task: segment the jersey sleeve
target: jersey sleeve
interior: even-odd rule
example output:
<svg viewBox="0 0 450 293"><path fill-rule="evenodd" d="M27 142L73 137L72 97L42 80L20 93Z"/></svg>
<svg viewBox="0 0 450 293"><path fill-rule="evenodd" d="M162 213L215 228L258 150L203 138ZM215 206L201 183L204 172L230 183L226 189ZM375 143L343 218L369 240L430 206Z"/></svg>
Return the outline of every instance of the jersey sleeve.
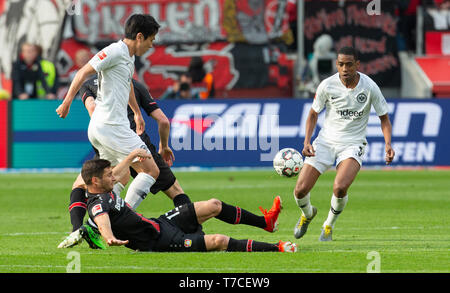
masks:
<svg viewBox="0 0 450 293"><path fill-rule="evenodd" d="M107 213L109 213L110 209L110 207L107 203L107 201L104 201L100 199L98 199L89 204L88 211L90 218L93 219L98 216Z"/></svg>
<svg viewBox="0 0 450 293"><path fill-rule="evenodd" d="M378 116L382 116L388 113L388 106L386 101L379 87L374 83L372 84L371 95L371 102Z"/></svg>
<svg viewBox="0 0 450 293"><path fill-rule="evenodd" d="M98 72L107 69L115 64L115 62L113 62L119 58L120 58L120 52L117 51L119 50L114 50L115 48L111 45L107 47L106 47L90 59L89 64Z"/></svg>
<svg viewBox="0 0 450 293"><path fill-rule="evenodd" d="M326 87L324 82L321 82L318 87L316 92L312 106L312 108L315 112L319 113L324 109L327 99L327 95L325 89Z"/></svg>
<svg viewBox="0 0 450 293"><path fill-rule="evenodd" d="M157 109L159 109L159 107L155 101L152 97L150 93L147 89L143 84L133 80L133 83L136 99L138 103L144 110L149 116L151 112L152 112Z"/></svg>

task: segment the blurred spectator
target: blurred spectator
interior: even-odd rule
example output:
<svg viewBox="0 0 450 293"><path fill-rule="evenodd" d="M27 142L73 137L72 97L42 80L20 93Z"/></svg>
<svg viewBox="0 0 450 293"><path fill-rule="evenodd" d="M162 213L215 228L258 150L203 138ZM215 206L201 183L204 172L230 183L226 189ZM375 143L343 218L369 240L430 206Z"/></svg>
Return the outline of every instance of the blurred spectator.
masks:
<svg viewBox="0 0 450 293"><path fill-rule="evenodd" d="M336 54L333 50L333 40L331 36L327 34L323 34L318 37L313 46L314 50L309 64L312 76L312 81L315 89L319 85L321 81L337 71L336 66Z"/></svg>
<svg viewBox="0 0 450 293"><path fill-rule="evenodd" d="M0 88L0 100L6 100L10 99L10 95L8 91L2 88Z"/></svg>
<svg viewBox="0 0 450 293"><path fill-rule="evenodd" d="M447 10L450 9L450 0L434 0L435 6L439 9L443 10Z"/></svg>
<svg viewBox="0 0 450 293"><path fill-rule="evenodd" d="M39 57L39 47L29 43L24 43L21 47L21 51L18 60L14 62L12 71L13 91L13 98L22 100L38 98L38 81L40 82L47 98L54 98L54 93L50 89L47 83L45 74L42 69L41 65L41 61Z"/></svg>
<svg viewBox="0 0 450 293"><path fill-rule="evenodd" d="M192 79L192 85L193 91L198 93L200 99L206 99L214 97L215 94L214 81L213 75L211 73L207 73L204 67L204 63L201 57L193 56L188 68L188 72Z"/></svg>
<svg viewBox="0 0 450 293"><path fill-rule="evenodd" d="M191 87L192 81L192 79L188 73L182 73L179 78L174 84L174 85L168 88L161 97L160 100L169 99L199 99L199 95L198 92L194 92Z"/></svg>
<svg viewBox="0 0 450 293"><path fill-rule="evenodd" d="M41 99L45 98L50 99L56 99L56 94L59 87L59 80L57 71L55 65L50 61L42 58L42 47L38 45L35 45L36 49L38 53L38 58L43 74L44 72L45 79L48 89L47 91L44 86L40 80L36 81L37 92L37 96Z"/></svg>
<svg viewBox="0 0 450 293"><path fill-rule="evenodd" d="M399 50L404 51L416 51L416 27L417 11L417 7L421 5L423 1L421 0L398 0L397 3L398 25L398 32L399 30L398 39L398 46Z"/></svg>
<svg viewBox="0 0 450 293"><path fill-rule="evenodd" d="M75 66L75 70L71 71L69 74L67 82L64 83L62 87L59 88L57 96L58 96L58 99L64 99L69 89L70 84L74 78L79 69L80 69L86 64L87 64L92 57L93 55L90 50L84 49L79 49L75 54L74 60ZM75 99L81 99L79 92L75 95Z"/></svg>
<svg viewBox="0 0 450 293"><path fill-rule="evenodd" d="M92 57L92 56L91 52L86 49L81 49L77 51L75 55L75 65L77 69L71 72L69 76L70 81L69 84L72 81L76 74L78 70L82 68L85 64L87 64Z"/></svg>
<svg viewBox="0 0 450 293"><path fill-rule="evenodd" d="M291 30L293 35L294 41L290 46L289 44L289 49L293 51L297 50L297 17L298 13L297 8L297 0L288 0L286 9L288 16L288 21L290 29Z"/></svg>

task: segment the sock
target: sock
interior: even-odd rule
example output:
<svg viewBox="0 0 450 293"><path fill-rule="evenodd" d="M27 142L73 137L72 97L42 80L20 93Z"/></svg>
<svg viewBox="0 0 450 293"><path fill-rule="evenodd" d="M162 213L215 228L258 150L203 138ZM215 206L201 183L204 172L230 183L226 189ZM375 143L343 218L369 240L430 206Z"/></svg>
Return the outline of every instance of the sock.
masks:
<svg viewBox="0 0 450 293"><path fill-rule="evenodd" d="M132 182L129 187L125 198L125 202L129 204L133 209L136 209L150 191L151 186L157 181L150 175L145 173L139 173Z"/></svg>
<svg viewBox="0 0 450 293"><path fill-rule="evenodd" d="M331 207L327 218L323 225L324 227L328 225L332 227L333 228L336 221L339 215L344 209L348 200L348 196L347 195L342 198L335 197L334 193L331 199Z"/></svg>
<svg viewBox="0 0 450 293"><path fill-rule="evenodd" d="M265 228L267 224L266 224L264 216L258 216L237 206L232 206L222 202L222 209L220 213L216 218L230 224L244 224L253 226L261 228Z"/></svg>
<svg viewBox="0 0 450 293"><path fill-rule="evenodd" d="M279 251L278 246L269 243L254 241L250 239L241 240L237 240L230 237L229 242L226 251L232 252L235 251L242 252L263 251Z"/></svg>
<svg viewBox="0 0 450 293"><path fill-rule="evenodd" d="M86 201L87 203L86 192L84 189L80 188L76 188L71 191L70 197L70 201L69 210L71 223L73 227L72 233L73 232L80 228L83 223L83 220L86 213L87 208Z"/></svg>
<svg viewBox="0 0 450 293"><path fill-rule="evenodd" d="M308 193L305 197L298 199L294 194L294 198L297 204L302 211L304 216L307 218L309 218L311 217L313 213L312 208L310 201L310 193Z"/></svg>
<svg viewBox="0 0 450 293"><path fill-rule="evenodd" d="M176 207L180 206L184 204L191 203L191 201L189 197L186 194L182 193L183 194L178 194L178 195L174 197L173 202L175 207Z"/></svg>
<svg viewBox="0 0 450 293"><path fill-rule="evenodd" d="M113 192L118 196L120 196L120 194L123 190L125 188L123 184L119 182L118 182L114 185L113 190Z"/></svg>

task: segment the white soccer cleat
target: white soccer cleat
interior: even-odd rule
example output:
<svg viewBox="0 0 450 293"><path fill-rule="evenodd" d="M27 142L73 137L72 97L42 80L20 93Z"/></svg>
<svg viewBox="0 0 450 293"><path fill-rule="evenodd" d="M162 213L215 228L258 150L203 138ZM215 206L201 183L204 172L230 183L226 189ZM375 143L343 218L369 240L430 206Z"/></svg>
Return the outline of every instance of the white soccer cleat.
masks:
<svg viewBox="0 0 450 293"><path fill-rule="evenodd" d="M294 229L294 236L297 240L298 239L304 236L304 235L307 231L308 227L310 223L316 215L317 213L317 208L314 206L312 206L313 215L309 218L306 218L302 213L302 215L298 221Z"/></svg>
<svg viewBox="0 0 450 293"><path fill-rule="evenodd" d="M69 248L81 243L83 240L82 234L80 229L77 230L73 232L62 241L58 246L58 248Z"/></svg>
<svg viewBox="0 0 450 293"><path fill-rule="evenodd" d="M321 234L319 238L319 241L332 241L332 227L327 225L326 226L322 228L322 230Z"/></svg>

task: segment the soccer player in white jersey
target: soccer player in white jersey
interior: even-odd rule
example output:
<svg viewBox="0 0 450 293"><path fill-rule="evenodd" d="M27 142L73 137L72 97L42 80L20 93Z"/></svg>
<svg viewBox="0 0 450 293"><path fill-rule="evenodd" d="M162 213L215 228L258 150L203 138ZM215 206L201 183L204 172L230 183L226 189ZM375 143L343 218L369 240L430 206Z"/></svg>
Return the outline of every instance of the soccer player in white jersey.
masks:
<svg viewBox="0 0 450 293"><path fill-rule="evenodd" d="M135 55L141 56L153 46L153 42L160 26L152 16L143 14L135 14L130 16L125 25L125 38L106 47L96 55L83 67L77 73L62 104L55 110L62 119L67 116L76 93L78 92L86 78L98 72L98 91L95 108L90 121L88 131L88 136L91 143L99 152L100 158L109 160L113 166L117 165L132 151L137 148L142 148L150 152L139 136L145 129L145 124L139 107L135 97L132 81L134 66ZM149 192L159 174L159 170L153 158L143 161L136 161L131 165L138 173L128 189L125 200L131 207L136 208ZM133 111L136 124L136 133L130 129L130 123L127 116L127 108L128 104Z"/></svg>
<svg viewBox="0 0 450 293"><path fill-rule="evenodd" d="M327 218L323 224L319 241L331 241L333 227L339 215L344 209L348 200L348 190L360 169L366 145L366 132L371 106L374 108L381 122L381 128L385 142L386 164L390 164L394 157L395 153L391 146L391 125L388 114L388 107L385 99L376 83L366 75L357 71L359 64L358 56L356 50L351 47L345 47L339 50L336 62L338 73L322 81L317 90L312 107L307 118L304 145L302 153L305 157L305 163L299 175L294 191L295 200L302 212L301 216L294 229L294 235L297 239L303 237L311 221L317 215L317 208L311 205L310 198L310 192L320 175L330 168L336 163L336 175L333 186L333 193L331 199L331 207ZM317 137L311 145L311 139L318 119L318 115L325 107L326 113L324 124Z"/></svg>

